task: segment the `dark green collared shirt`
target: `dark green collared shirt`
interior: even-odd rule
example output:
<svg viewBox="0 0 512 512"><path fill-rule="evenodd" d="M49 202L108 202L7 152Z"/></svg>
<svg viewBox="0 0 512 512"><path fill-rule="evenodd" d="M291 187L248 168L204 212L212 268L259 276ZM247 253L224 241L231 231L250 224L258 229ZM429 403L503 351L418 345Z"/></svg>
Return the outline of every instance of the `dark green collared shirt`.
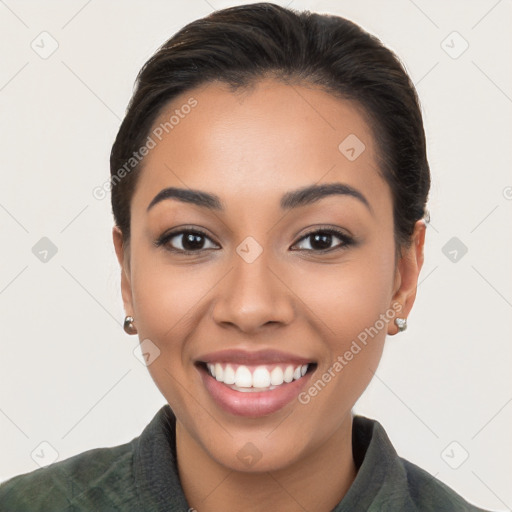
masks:
<svg viewBox="0 0 512 512"><path fill-rule="evenodd" d="M140 435L127 443L113 447L93 449L28 473L13 477L0 485L0 512L76 512L89 511L108 512L112 511L149 512L186 512L190 510L179 481L176 460L175 417L169 405L164 405ZM358 473L350 489L332 512L408 512L421 511L444 512L486 512L470 504L444 484L420 468L398 456L380 423L372 419L355 415L353 422L353 454Z"/></svg>

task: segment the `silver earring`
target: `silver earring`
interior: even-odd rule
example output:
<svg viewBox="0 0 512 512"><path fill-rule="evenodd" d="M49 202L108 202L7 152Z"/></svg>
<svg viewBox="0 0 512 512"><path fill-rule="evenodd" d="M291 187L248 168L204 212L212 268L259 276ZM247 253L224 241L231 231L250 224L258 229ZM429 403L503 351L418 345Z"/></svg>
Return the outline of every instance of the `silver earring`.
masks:
<svg viewBox="0 0 512 512"><path fill-rule="evenodd" d="M126 333L129 334L136 334L137 332L133 322L134 322L134 318L130 316L126 316L124 320L124 324L123 327Z"/></svg>
<svg viewBox="0 0 512 512"><path fill-rule="evenodd" d="M405 331L407 328L407 319L405 318L400 318L396 317L394 321L398 328L398 331L401 332Z"/></svg>

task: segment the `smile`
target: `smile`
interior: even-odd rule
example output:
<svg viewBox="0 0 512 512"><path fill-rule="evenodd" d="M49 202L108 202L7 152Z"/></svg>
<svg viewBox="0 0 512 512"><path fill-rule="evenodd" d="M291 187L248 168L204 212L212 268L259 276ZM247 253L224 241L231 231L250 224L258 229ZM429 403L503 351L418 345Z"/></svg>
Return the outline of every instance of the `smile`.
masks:
<svg viewBox="0 0 512 512"><path fill-rule="evenodd" d="M279 411L296 400L296 407L303 407L297 399L302 390L306 387L318 365L314 362L306 363L302 361L281 361L274 363L270 363L259 361L259 364L238 364L233 357L229 361L217 362L211 357L208 362L197 361L195 365L200 375L200 380L208 398L215 406L232 415L253 418L269 415Z"/></svg>
<svg viewBox="0 0 512 512"><path fill-rule="evenodd" d="M207 369L210 375L220 382L239 392L260 392L266 390L273 390L286 383L301 379L308 371L309 364L302 365L284 364L249 366L250 365L218 363L207 363Z"/></svg>

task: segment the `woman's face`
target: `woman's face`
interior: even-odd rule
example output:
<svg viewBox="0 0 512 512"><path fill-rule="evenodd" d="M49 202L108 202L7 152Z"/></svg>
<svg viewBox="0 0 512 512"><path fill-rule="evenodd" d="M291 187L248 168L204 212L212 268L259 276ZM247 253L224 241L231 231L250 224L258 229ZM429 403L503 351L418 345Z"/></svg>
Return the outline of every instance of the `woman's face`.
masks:
<svg viewBox="0 0 512 512"><path fill-rule="evenodd" d="M163 110L153 128L152 140L131 204L131 237L128 255L122 252L118 230L114 230L115 245L124 268L122 284L126 313L132 315L147 358L149 372L179 420L177 428L214 461L236 470L259 471L282 468L313 453L334 434L351 424L351 409L371 379L381 356L385 335L397 331L393 321L401 304L410 310L411 299L401 287L401 283L416 283L418 268L414 270L395 258L391 192L377 169L376 148L370 130L354 106L318 89L266 80L247 90L231 93L225 85L212 83L184 94ZM216 370L216 377L209 375L207 362Z"/></svg>

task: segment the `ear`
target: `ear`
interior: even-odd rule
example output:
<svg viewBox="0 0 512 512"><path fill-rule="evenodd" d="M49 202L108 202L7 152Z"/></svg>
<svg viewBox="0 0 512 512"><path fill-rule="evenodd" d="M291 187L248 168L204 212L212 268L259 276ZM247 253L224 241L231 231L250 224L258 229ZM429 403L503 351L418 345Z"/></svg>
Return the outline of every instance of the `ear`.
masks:
<svg viewBox="0 0 512 512"><path fill-rule="evenodd" d="M112 231L113 239L116 255L121 268L121 285L122 297L126 316L133 316L132 294L130 276L130 265L128 249L123 243L123 235L118 226L114 226Z"/></svg>
<svg viewBox="0 0 512 512"><path fill-rule="evenodd" d="M392 303L398 303L401 307L396 316L400 318L407 318L415 301L419 274L424 262L424 247L426 228L425 222L421 219L416 222L410 247L404 249L403 247L396 266L394 289ZM398 333L398 328L394 322L388 323L388 334L392 335Z"/></svg>

